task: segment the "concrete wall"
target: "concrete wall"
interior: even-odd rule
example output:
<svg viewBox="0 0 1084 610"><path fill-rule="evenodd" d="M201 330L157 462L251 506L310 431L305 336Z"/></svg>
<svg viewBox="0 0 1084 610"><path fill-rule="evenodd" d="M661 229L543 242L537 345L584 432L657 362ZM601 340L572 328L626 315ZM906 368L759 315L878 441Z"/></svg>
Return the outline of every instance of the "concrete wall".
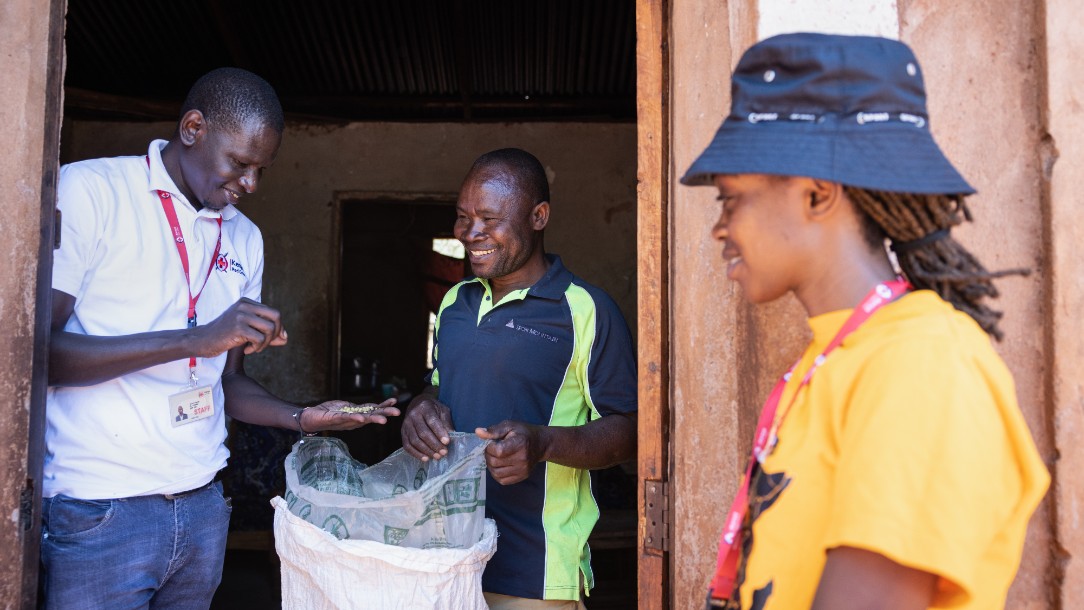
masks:
<svg viewBox="0 0 1084 610"><path fill-rule="evenodd" d="M920 0L862 1L861 10L882 11L865 32L893 36L883 30L885 7L899 23L898 37L914 47L925 72L933 133L949 157L980 192L970 200L976 222L955 233L991 269L1027 267L1034 271L1030 277L1001 280L1004 340L997 347L1015 376L1021 407L1046 463L1053 468L1059 448L1054 438L1077 438L1084 427L1080 373L1083 357L1079 318L1082 302L1080 266L1072 252L1083 233L1074 188L1080 181L1081 87L1069 66L1082 49L1066 24L1080 23L1080 9L1072 2L1054 3L1063 19L1041 14L1041 4L999 0L966 0L950 3ZM765 14L801 15L804 10L821 31L862 32L851 24L856 5L795 0L752 0L726 3L672 3L673 168L672 214L672 386L673 608L699 607L711 575L720 528L748 451L757 409L776 377L800 351L806 339L803 312L792 299L753 309L743 303L736 287L727 283L719 247L707 234L719 211L710 189L687 189L675 182L710 139L729 105L728 74L744 49L758 37L741 24L752 20L770 34L794 29L764 22ZM1050 494L1031 520L1022 565L1008 598L1008 607L1057 608L1059 597L1082 599L1080 567L1070 571L1062 592L1061 553L1084 552L1079 531L1081 499L1079 475L1084 453L1067 447L1076 465L1072 482L1057 480L1060 506ZM1076 168L1059 161L1051 178L1046 125L1046 51L1051 52L1050 123L1075 154ZM1056 238L1053 260L1047 246L1048 231ZM1043 43L1047 23L1052 41Z"/></svg>
<svg viewBox="0 0 1084 610"><path fill-rule="evenodd" d="M248 358L245 368L271 390L289 400L306 401L326 396L329 383L330 328L333 220L331 203L339 191L455 193L476 156L499 147L515 146L530 151L542 161L550 177L553 210L546 238L547 250L558 253L573 272L606 290L619 304L628 321L636 320L635 221L636 125L587 123L449 124L358 123L340 126L288 126L276 164L267 172L259 192L240 206L263 231L266 247L264 301L281 309L290 338L289 346ZM143 154L151 138L169 136L172 124L74 123L65 129L62 161L118 154Z"/></svg>
<svg viewBox="0 0 1084 610"><path fill-rule="evenodd" d="M756 415L741 401L743 397L761 395L770 389L769 372L787 366L777 355L758 352L757 311L745 304L736 286L727 282L720 247L708 234L719 213L713 189L677 187L676 181L709 142L729 105L729 83L727 78L742 49L755 39L755 13L751 3L674 3L672 10L671 68L672 98L671 288L672 418L670 487L672 506L671 579L673 608L695 608L702 604L714 562L720 528L744 466L743 455L748 449ZM778 329L799 327L801 319L792 302L769 307L780 315ZM777 341L788 357L800 340Z"/></svg>
<svg viewBox="0 0 1084 610"><path fill-rule="evenodd" d="M1044 288L1048 280L1044 246L1043 181L1039 156L1043 109L1042 34L1035 3L969 0L948 4L914 0L900 2L901 39L913 46L923 66L929 98L932 131L948 157L980 192L969 200L976 221L958 230L959 238L991 269L1025 267L1035 270L1031 277L1007 279L997 284L1003 296L996 303L1005 313L1002 324L1006 339L996 347L1015 376L1020 406L1047 466L1054 464L1055 453L1048 425L1048 367L1043 363L1051 348L1044 334L1049 296ZM1015 608L1046 608L1053 601L1051 511L1050 495L1030 522L1022 564L1006 605Z"/></svg>
<svg viewBox="0 0 1084 610"><path fill-rule="evenodd" d="M991 269L1026 267L1036 271L1029 277L998 282L1006 339L997 346L1016 379L1020 406L1047 465L1054 465L1054 446L1049 434L1044 359L1035 357L1048 351L1043 331L1048 314L1045 291L1043 182L1038 153L1042 137L1043 89L1046 80L1041 57L1042 30L1038 25L1035 2L969 0L948 4L919 1L901 1L901 39L913 45L926 73L932 129L945 153L980 192L969 201L976 220L959 231L960 238ZM1009 592L1008 608L1045 608L1049 599L1051 568L1050 496L1032 518L1017 581Z"/></svg>
<svg viewBox="0 0 1084 610"><path fill-rule="evenodd" d="M36 528L23 529L20 508L20 492L41 466L28 469L27 456L32 403L36 328L41 322L36 313L38 262L41 255L43 190L50 188L43 183L43 157L55 149L56 132L45 129L44 122L51 108L48 94L51 85L49 60L50 24L49 3L6 2L0 5L0 55L7 83L0 91L0 122L7 127L9 140L0 159L0 189L3 193L3 220L0 224L0 334L0 464L0 564L6 567L0 579L0 607L10 608L33 603L36 548ZM34 525L35 513L24 515L28 525ZM24 579L30 588L23 589ZM28 535L31 543L24 547Z"/></svg>
<svg viewBox="0 0 1084 610"><path fill-rule="evenodd" d="M1084 446L1084 385L1080 378L1084 367L1084 274L1080 260L1080 244L1084 242L1084 198L1079 187L1084 181L1084 83L1080 58L1084 56L1084 43L1079 34L1079 25L1084 22L1084 5L1077 0L1047 0L1041 25L1045 27L1045 41L1040 41L1040 51L1045 51L1046 69L1046 111L1043 117L1046 129L1037 151L1042 179L1047 189L1045 200L1048 206L1046 233L1049 237L1049 301L1043 309L1047 318L1045 337L1050 347L1043 361L1049 367L1050 389L1047 428L1052 431L1057 458L1054 483L1050 499L1053 509L1053 534L1056 538L1050 549L1052 557L1051 586L1063 609L1084 607Z"/></svg>

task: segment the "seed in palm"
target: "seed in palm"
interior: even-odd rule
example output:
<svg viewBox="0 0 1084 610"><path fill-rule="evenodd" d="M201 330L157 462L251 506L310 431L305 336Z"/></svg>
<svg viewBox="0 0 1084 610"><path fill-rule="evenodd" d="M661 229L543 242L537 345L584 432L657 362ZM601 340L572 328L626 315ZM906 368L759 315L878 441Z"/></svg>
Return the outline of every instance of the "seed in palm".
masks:
<svg viewBox="0 0 1084 610"><path fill-rule="evenodd" d="M375 411L378 407L378 405L371 403L359 405L351 405L337 409L338 412L347 413L352 413L367 414Z"/></svg>

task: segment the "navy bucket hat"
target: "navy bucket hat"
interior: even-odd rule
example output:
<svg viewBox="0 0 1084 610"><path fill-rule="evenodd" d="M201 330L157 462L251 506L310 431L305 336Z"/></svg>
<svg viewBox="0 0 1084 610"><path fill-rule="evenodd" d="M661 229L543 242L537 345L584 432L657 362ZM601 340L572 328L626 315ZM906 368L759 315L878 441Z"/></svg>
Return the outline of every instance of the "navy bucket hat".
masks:
<svg viewBox="0 0 1084 610"><path fill-rule="evenodd" d="M948 161L931 136L922 73L915 55L904 43L884 38L801 33L776 36L760 42L745 51L732 77L732 109L707 148L690 167L680 182L691 186L710 185L714 174L758 173L819 178L863 189L922 194L971 194L975 191Z"/></svg>

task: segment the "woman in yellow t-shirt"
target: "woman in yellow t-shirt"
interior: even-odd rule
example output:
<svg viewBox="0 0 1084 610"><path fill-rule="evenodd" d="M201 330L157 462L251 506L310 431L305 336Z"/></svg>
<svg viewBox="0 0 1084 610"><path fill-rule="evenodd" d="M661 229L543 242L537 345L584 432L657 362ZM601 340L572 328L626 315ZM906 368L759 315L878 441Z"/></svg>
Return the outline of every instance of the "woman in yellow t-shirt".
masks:
<svg viewBox="0 0 1084 610"><path fill-rule="evenodd" d="M723 211L711 234L723 244L727 277L740 284L748 301L762 304L792 292L807 311L814 340L766 402L745 481L726 520L708 606L738 609L1001 608L1020 561L1027 523L1050 480L1018 407L1012 378L988 337L1000 339L999 316L983 299L998 296L991 280L1013 272L989 272L950 235L950 229L971 217L964 198L975 191L950 164L930 135L922 73L909 47L889 39L791 33L762 41L746 51L733 74L731 111L710 144L682 178L683 184L716 186Z"/></svg>

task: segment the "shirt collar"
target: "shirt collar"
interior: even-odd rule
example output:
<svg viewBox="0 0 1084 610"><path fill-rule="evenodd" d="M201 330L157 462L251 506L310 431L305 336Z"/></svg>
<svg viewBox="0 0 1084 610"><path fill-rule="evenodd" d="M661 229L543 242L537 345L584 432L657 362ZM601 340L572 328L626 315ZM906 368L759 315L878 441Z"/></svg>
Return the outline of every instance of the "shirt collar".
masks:
<svg viewBox="0 0 1084 610"><path fill-rule="evenodd" d="M545 254L550 266L545 275L527 289L527 293L523 298L527 296L538 297L553 300L558 300L562 298L574 276L563 264L559 255ZM478 277L473 277L466 281L477 282L483 286L486 291L490 290L488 281Z"/></svg>
<svg viewBox="0 0 1084 610"><path fill-rule="evenodd" d="M195 208L178 188L168 173L161 159L161 152L168 143L166 140L158 139L151 142L148 149L147 157L149 161L148 190L156 195L156 191L160 190L169 192L174 199L181 202L191 211L195 212ZM199 211L198 215L216 218L220 215L224 221L230 221L239 211L231 204L229 204L219 212L203 208Z"/></svg>
<svg viewBox="0 0 1084 610"><path fill-rule="evenodd" d="M558 300L562 298L573 278L572 274L563 264L560 257L554 254L545 254L550 264L549 268L544 276L531 286L528 292L528 296L534 296L554 300Z"/></svg>

